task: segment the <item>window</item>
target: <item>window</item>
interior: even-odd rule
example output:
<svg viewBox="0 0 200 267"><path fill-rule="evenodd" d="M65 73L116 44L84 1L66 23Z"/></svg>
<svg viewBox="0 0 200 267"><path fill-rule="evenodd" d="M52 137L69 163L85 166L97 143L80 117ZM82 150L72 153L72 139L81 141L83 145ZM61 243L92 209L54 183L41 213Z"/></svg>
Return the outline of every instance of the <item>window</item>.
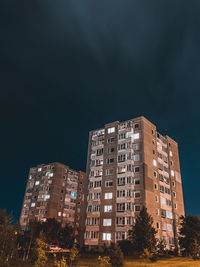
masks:
<svg viewBox="0 0 200 267"><path fill-rule="evenodd" d="M135 192L134 194L134 198L140 198L140 192Z"/></svg>
<svg viewBox="0 0 200 267"><path fill-rule="evenodd" d="M122 240L126 239L126 235L125 232L116 232L116 240Z"/></svg>
<svg viewBox="0 0 200 267"><path fill-rule="evenodd" d="M139 173L140 169L139 167L134 167L134 171L135 173Z"/></svg>
<svg viewBox="0 0 200 267"><path fill-rule="evenodd" d="M103 233L103 240L111 240L111 233Z"/></svg>
<svg viewBox="0 0 200 267"><path fill-rule="evenodd" d="M157 166L157 162L154 158L153 160L153 165L156 166Z"/></svg>
<svg viewBox="0 0 200 267"><path fill-rule="evenodd" d="M112 138L108 138L107 141L109 143L113 143L115 139L113 138L115 137L110 137Z"/></svg>
<svg viewBox="0 0 200 267"><path fill-rule="evenodd" d="M134 139L139 139L140 135L139 137L139 133L137 133L133 135Z"/></svg>
<svg viewBox="0 0 200 267"><path fill-rule="evenodd" d="M114 170L112 169L106 169L106 175L110 175L114 174Z"/></svg>
<svg viewBox="0 0 200 267"><path fill-rule="evenodd" d="M174 178L174 172L175 171L171 170L171 174Z"/></svg>
<svg viewBox="0 0 200 267"><path fill-rule="evenodd" d="M160 230L160 225L158 221L156 225L158 230L159 228Z"/></svg>
<svg viewBox="0 0 200 267"><path fill-rule="evenodd" d="M125 203L117 203L117 212L125 211Z"/></svg>
<svg viewBox="0 0 200 267"><path fill-rule="evenodd" d="M114 163L114 158L108 158L107 160L107 164L111 164Z"/></svg>
<svg viewBox="0 0 200 267"><path fill-rule="evenodd" d="M139 128L139 124L138 123L134 125L135 129Z"/></svg>
<svg viewBox="0 0 200 267"><path fill-rule="evenodd" d="M158 196L155 197L155 198L155 199L158 204L159 200Z"/></svg>
<svg viewBox="0 0 200 267"><path fill-rule="evenodd" d="M115 131L115 127L111 127L107 129L108 134L116 132Z"/></svg>
<svg viewBox="0 0 200 267"><path fill-rule="evenodd" d="M105 193L105 199L112 199L112 193Z"/></svg>
<svg viewBox="0 0 200 267"><path fill-rule="evenodd" d="M156 209L156 215L159 216L159 209Z"/></svg>
<svg viewBox="0 0 200 267"><path fill-rule="evenodd" d="M58 212L58 216L61 216L63 214L60 212Z"/></svg>
<svg viewBox="0 0 200 267"><path fill-rule="evenodd" d="M158 184L155 183L155 190L158 190Z"/></svg>
<svg viewBox="0 0 200 267"><path fill-rule="evenodd" d="M125 184L125 177L120 177L122 178L118 178L117 183L118 186L124 186Z"/></svg>
<svg viewBox="0 0 200 267"><path fill-rule="evenodd" d="M112 210L112 205L105 205L104 208L104 212L111 212Z"/></svg>
<svg viewBox="0 0 200 267"><path fill-rule="evenodd" d="M173 192L173 195L175 199L176 197L176 192Z"/></svg>
<svg viewBox="0 0 200 267"><path fill-rule="evenodd" d="M135 205L135 211L138 212L140 211L140 206L139 205Z"/></svg>
<svg viewBox="0 0 200 267"><path fill-rule="evenodd" d="M112 187L113 185L113 181L106 181L105 183L105 187Z"/></svg>
<svg viewBox="0 0 200 267"><path fill-rule="evenodd" d="M103 225L106 226L111 226L112 224L112 219L104 219L103 221Z"/></svg>
<svg viewBox="0 0 200 267"><path fill-rule="evenodd" d="M42 168L38 168L38 172L41 172L42 170Z"/></svg>
<svg viewBox="0 0 200 267"><path fill-rule="evenodd" d="M157 172L154 172L154 177L158 178L157 177Z"/></svg>
<svg viewBox="0 0 200 267"><path fill-rule="evenodd" d="M108 148L108 153L110 154L114 152L114 148L112 147L110 148Z"/></svg>
<svg viewBox="0 0 200 267"><path fill-rule="evenodd" d="M154 130L152 128L152 134L154 134Z"/></svg>
<svg viewBox="0 0 200 267"><path fill-rule="evenodd" d="M119 133L118 139L121 140L126 138L126 134L125 133L121 133L120 135Z"/></svg>
<svg viewBox="0 0 200 267"><path fill-rule="evenodd" d="M31 203L31 207L35 207L35 203Z"/></svg>
<svg viewBox="0 0 200 267"><path fill-rule="evenodd" d="M152 151L155 156L155 150Z"/></svg>
<svg viewBox="0 0 200 267"><path fill-rule="evenodd" d="M39 185L39 183L41 182L37 181L36 180L35 185Z"/></svg>
<svg viewBox="0 0 200 267"><path fill-rule="evenodd" d="M126 154L122 154L118 156L118 162L122 162L126 161Z"/></svg>
<svg viewBox="0 0 200 267"><path fill-rule="evenodd" d="M167 218L172 219L173 219L173 213L169 211L166 211L166 214Z"/></svg>
<svg viewBox="0 0 200 267"><path fill-rule="evenodd" d="M117 196L118 198L123 197L125 197L125 190L117 190Z"/></svg>
<svg viewBox="0 0 200 267"><path fill-rule="evenodd" d="M134 158L133 156L134 161L139 161L140 159L140 155L136 154L138 155L134 155Z"/></svg>
<svg viewBox="0 0 200 267"><path fill-rule="evenodd" d="M176 210L177 208L177 204L175 202L174 207Z"/></svg>
<svg viewBox="0 0 200 267"><path fill-rule="evenodd" d="M175 187L175 181L172 182L173 187Z"/></svg>
<svg viewBox="0 0 200 267"><path fill-rule="evenodd" d="M172 151L169 152L171 153L169 153L171 157L173 156Z"/></svg>

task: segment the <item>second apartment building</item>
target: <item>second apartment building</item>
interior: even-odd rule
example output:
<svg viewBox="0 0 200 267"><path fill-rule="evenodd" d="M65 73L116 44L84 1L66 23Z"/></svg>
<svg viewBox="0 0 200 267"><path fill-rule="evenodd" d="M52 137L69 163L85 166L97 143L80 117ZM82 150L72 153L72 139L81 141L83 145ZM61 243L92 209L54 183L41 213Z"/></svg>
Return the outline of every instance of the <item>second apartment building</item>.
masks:
<svg viewBox="0 0 200 267"><path fill-rule="evenodd" d="M20 220L20 224L24 229L28 226L30 221L35 219L42 222L45 222L47 218L54 218L63 225L68 224L72 226L74 230L74 236L80 244L83 244L83 236L85 228L85 212L87 203L86 202L87 187L86 176L84 172L71 169L69 166L56 162L52 163L46 164L40 164L30 169L28 177L26 189L21 213Z"/></svg>

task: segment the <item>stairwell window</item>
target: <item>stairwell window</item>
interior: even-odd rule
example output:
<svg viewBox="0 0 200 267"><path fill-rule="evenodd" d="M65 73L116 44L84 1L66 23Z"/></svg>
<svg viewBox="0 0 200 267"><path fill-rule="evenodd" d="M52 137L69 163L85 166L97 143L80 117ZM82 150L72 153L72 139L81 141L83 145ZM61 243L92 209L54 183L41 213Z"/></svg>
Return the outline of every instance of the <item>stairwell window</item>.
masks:
<svg viewBox="0 0 200 267"><path fill-rule="evenodd" d="M116 132L115 131L115 127L112 127L108 128L107 133L108 131L108 134Z"/></svg>

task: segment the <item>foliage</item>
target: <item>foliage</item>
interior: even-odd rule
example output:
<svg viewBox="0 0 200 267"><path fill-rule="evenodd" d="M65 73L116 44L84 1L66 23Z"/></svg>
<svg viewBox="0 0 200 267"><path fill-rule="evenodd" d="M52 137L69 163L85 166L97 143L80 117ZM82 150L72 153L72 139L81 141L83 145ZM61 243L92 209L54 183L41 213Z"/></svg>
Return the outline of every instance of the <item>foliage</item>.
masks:
<svg viewBox="0 0 200 267"><path fill-rule="evenodd" d="M157 256L161 257L167 255L167 253L166 244L164 239L159 239L156 246L156 252Z"/></svg>
<svg viewBox="0 0 200 267"><path fill-rule="evenodd" d="M200 218L196 216L189 215L187 216L182 216L180 225L181 225L179 241L180 246L183 251L183 254L187 256L191 256L195 259L200 257Z"/></svg>
<svg viewBox="0 0 200 267"><path fill-rule="evenodd" d="M132 228L129 232L129 240L132 242L133 246L133 250L140 255L144 252L144 249L149 249L147 250L151 253L155 252L156 248L156 238L155 236L157 231L155 229L152 225L153 223L153 218L148 214L147 210L144 206L136 218L136 223L132 227Z"/></svg>
<svg viewBox="0 0 200 267"><path fill-rule="evenodd" d="M141 258L147 259L153 262L157 261L156 260L156 258L155 254L152 253L148 251L147 247L145 250L144 248L143 255L142 253Z"/></svg>
<svg viewBox="0 0 200 267"><path fill-rule="evenodd" d="M53 218L48 218L46 222L42 223L41 227L44 234L49 245L50 244L57 245L62 248L72 248L74 242L73 233L73 228L67 225L64 227L62 227L61 223L57 221Z"/></svg>
<svg viewBox="0 0 200 267"><path fill-rule="evenodd" d="M110 257L106 256L103 257L99 256L98 259L98 263L99 267L108 267L112 266L110 262Z"/></svg>
<svg viewBox="0 0 200 267"><path fill-rule="evenodd" d="M0 258L2 263L9 263L12 258L16 258L17 254L17 237L19 232L19 228L18 224L13 225L13 221L14 221L12 214L8 214L7 215L6 210L1 210L0 208Z"/></svg>
<svg viewBox="0 0 200 267"><path fill-rule="evenodd" d="M133 249L132 244L130 240L120 240L122 241L118 241L118 243L120 247L121 250L125 256L129 256L133 253Z"/></svg>
<svg viewBox="0 0 200 267"><path fill-rule="evenodd" d="M37 238L36 241L36 246L37 260L35 262L35 267L39 267L46 266L46 264L48 260L47 256L46 255L46 251L48 247L48 244L44 242L44 237L41 232L40 234L40 238Z"/></svg>
<svg viewBox="0 0 200 267"><path fill-rule="evenodd" d="M112 266L119 267L123 266L124 257L119 245L116 243L111 243L111 245L108 249L107 252L110 259L110 262Z"/></svg>

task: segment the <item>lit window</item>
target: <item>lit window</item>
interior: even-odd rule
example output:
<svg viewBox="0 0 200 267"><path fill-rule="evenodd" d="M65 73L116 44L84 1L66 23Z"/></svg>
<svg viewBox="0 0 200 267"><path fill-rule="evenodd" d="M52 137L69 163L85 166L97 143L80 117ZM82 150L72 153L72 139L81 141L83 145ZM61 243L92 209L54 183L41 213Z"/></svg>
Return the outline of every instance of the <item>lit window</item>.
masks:
<svg viewBox="0 0 200 267"><path fill-rule="evenodd" d="M139 133L137 133L133 135L134 139L139 139Z"/></svg>
<svg viewBox="0 0 200 267"><path fill-rule="evenodd" d="M171 158L173 155L171 150L170 153Z"/></svg>
<svg viewBox="0 0 200 267"><path fill-rule="evenodd" d="M105 193L105 199L112 199L112 193Z"/></svg>
<svg viewBox="0 0 200 267"><path fill-rule="evenodd" d="M104 208L104 212L111 212L112 210L112 205L105 205Z"/></svg>
<svg viewBox="0 0 200 267"><path fill-rule="evenodd" d="M38 172L41 172L42 170L42 168L38 168Z"/></svg>
<svg viewBox="0 0 200 267"><path fill-rule="evenodd" d="M39 185L39 183L41 182L37 181L36 180L35 185Z"/></svg>
<svg viewBox="0 0 200 267"><path fill-rule="evenodd" d="M171 175L174 176L174 172L175 171L171 170Z"/></svg>
<svg viewBox="0 0 200 267"><path fill-rule="evenodd" d="M111 233L103 233L103 240L111 240Z"/></svg>
<svg viewBox="0 0 200 267"><path fill-rule="evenodd" d="M108 128L108 134L116 132L115 131L115 127L110 127L112 128Z"/></svg>
<svg viewBox="0 0 200 267"><path fill-rule="evenodd" d="M35 207L35 203L31 203L31 207Z"/></svg>
<svg viewBox="0 0 200 267"><path fill-rule="evenodd" d="M50 195L44 195L45 200L46 199L50 199Z"/></svg>
<svg viewBox="0 0 200 267"><path fill-rule="evenodd" d="M157 166L157 162L154 158L153 160L153 165L156 166Z"/></svg>
<svg viewBox="0 0 200 267"><path fill-rule="evenodd" d="M103 221L103 225L106 226L111 226L112 222L112 220L110 219L104 219Z"/></svg>
<svg viewBox="0 0 200 267"><path fill-rule="evenodd" d="M30 175L29 177L30 181L32 179L32 175Z"/></svg>
<svg viewBox="0 0 200 267"><path fill-rule="evenodd" d="M156 209L156 215L159 216L159 209Z"/></svg>
<svg viewBox="0 0 200 267"><path fill-rule="evenodd" d="M58 212L58 216L61 216L62 214L62 212Z"/></svg>
<svg viewBox="0 0 200 267"><path fill-rule="evenodd" d="M137 154L138 155L134 155L134 161L139 161L140 160L140 156Z"/></svg>

